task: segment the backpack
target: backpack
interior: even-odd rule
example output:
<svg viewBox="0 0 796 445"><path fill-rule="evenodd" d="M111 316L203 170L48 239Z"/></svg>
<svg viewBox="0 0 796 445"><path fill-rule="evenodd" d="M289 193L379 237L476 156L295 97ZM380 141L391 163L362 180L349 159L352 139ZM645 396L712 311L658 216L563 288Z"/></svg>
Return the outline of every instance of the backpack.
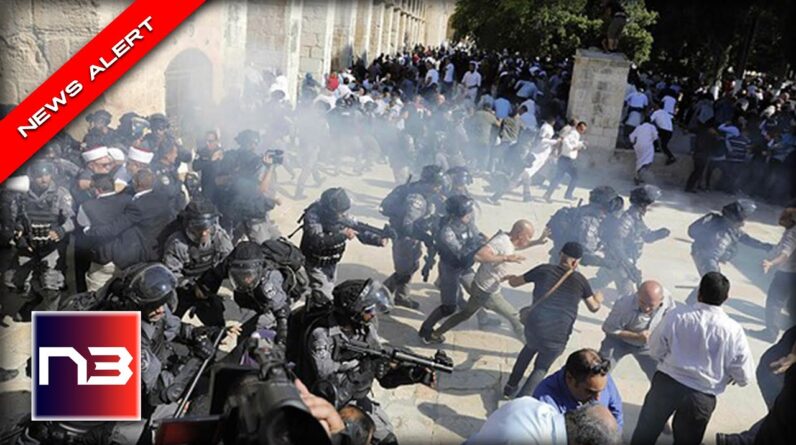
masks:
<svg viewBox="0 0 796 445"><path fill-rule="evenodd" d="M381 202L379 208L381 214L389 218L395 218L400 217L403 213L406 199L410 192L410 187L411 183L407 182L398 186L389 193Z"/></svg>
<svg viewBox="0 0 796 445"><path fill-rule="evenodd" d="M722 217L716 213L709 213L693 223L688 227L688 234L693 240L698 240L704 239L715 234Z"/></svg>
<svg viewBox="0 0 796 445"><path fill-rule="evenodd" d="M285 346L286 356L286 362L295 364L294 371L297 376L310 389L317 379L317 375L313 366L309 348L309 336L316 327L329 327L333 322L333 315L331 307L323 307L309 310L306 305L298 308L291 312L288 321L288 333Z"/></svg>
<svg viewBox="0 0 796 445"><path fill-rule="evenodd" d="M305 262L305 258L300 249L286 238L281 237L279 238L265 241L261 245L267 263L279 271L284 278L283 284L283 288L292 301L300 299L307 284L307 280L301 272Z"/></svg>
<svg viewBox="0 0 796 445"><path fill-rule="evenodd" d="M571 237L574 230L574 226L578 207L563 207L554 213L547 225L550 228L551 234L550 238L557 244L562 244L566 242L576 240Z"/></svg>

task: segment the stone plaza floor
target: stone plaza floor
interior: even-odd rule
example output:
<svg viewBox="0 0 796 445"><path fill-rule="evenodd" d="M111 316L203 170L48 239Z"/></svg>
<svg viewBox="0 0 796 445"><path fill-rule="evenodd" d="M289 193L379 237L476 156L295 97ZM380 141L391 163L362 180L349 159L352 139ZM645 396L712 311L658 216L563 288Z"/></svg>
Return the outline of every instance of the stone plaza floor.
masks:
<svg viewBox="0 0 796 445"><path fill-rule="evenodd" d="M456 365L454 375L440 375L437 389L416 385L387 391L375 385L374 396L386 409L402 443L448 444L461 442L480 428L487 416L499 406L504 385L522 343L512 335L507 324L486 330L479 330L474 318L447 334L448 341L440 347L451 355ZM706 212L719 209L734 198L720 193L684 194L678 184L664 187L663 199L646 216L647 225L654 229L665 226L672 230L671 236L655 244L647 245L640 263L644 278L659 280L681 303L700 280L689 254L688 225ZM773 274L765 276L760 265L765 253L741 246L736 259L722 267L732 284L731 297L724 309L749 332L762 329L765 292ZM559 189L550 205L539 199L525 204L517 193L508 195L499 207L485 201L484 182L478 178L471 188L479 203L477 226L490 237L497 229L509 229L516 218L530 219L539 233L553 212L560 207L578 203L562 200L563 189ZM430 355L437 349L423 345L416 332L424 318L438 303L438 292L430 282L422 283L418 273L411 286L412 294L421 304L419 311L397 307L380 321L380 334L388 343ZM765 405L755 384L745 387L730 386L720 397L705 438L711 444L716 432L737 432L745 429L765 414ZM324 187L343 186L350 192L353 201L352 214L368 223L383 225L384 219L378 212L379 203L393 185L392 175L385 165L377 165L374 170L360 177L342 175L327 178ZM339 269L339 279L375 277L384 280L392 271L390 249L364 246L355 241L350 243ZM629 439L649 383L634 360L626 357L612 373L624 400L625 438ZM617 295L609 289L604 307L594 315L582 307L566 351L554 364L551 371L561 367L568 353L583 347L598 348L603 336L601 325ZM0 367L23 369L30 352L29 324L12 323L6 318L4 327L0 327ZM746 226L749 234L776 244L783 230L776 225L779 209L760 203L758 212ZM584 167L580 169L584 177L575 195L587 201L589 187L605 183L613 186L625 197L633 187L629 175L612 175L603 181L596 178L595 169ZM283 233L290 233L296 226L295 221L310 202L283 198L284 204L272 213ZM21 376L0 385L0 403L23 411L19 404L30 387L30 379ZM512 270L521 273L548 260L548 244L522 252L528 259L522 264L512 265ZM503 290L506 298L518 308L530 304L529 287ZM756 360L769 345L750 334L749 341ZM311 186L306 195L316 198L323 189ZM588 277L592 277L596 269L587 267L581 270ZM690 162L683 157L681 169L690 168ZM543 190L535 186L532 191L537 198ZM671 443L671 436L662 436L661 443ZM285 184L290 196L294 186Z"/></svg>

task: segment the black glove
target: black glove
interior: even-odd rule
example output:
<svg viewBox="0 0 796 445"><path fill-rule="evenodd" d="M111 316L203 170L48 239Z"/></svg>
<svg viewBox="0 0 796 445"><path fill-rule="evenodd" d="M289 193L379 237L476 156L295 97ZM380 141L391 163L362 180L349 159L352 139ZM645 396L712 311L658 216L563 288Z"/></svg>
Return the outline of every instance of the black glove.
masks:
<svg viewBox="0 0 796 445"><path fill-rule="evenodd" d="M427 386L431 386L436 379L436 375L435 371L429 368L417 366L410 370L409 374L412 381L416 383L420 383Z"/></svg>
<svg viewBox="0 0 796 445"><path fill-rule="evenodd" d="M215 326L203 326L193 330L191 335L192 343L192 349L193 355L201 360L205 360L215 355L214 341L224 328Z"/></svg>
<svg viewBox="0 0 796 445"><path fill-rule="evenodd" d="M195 358L192 358L182 366L171 385L163 389L160 395L160 398L163 403L173 403L180 399L196 375L201 366L201 361Z"/></svg>
<svg viewBox="0 0 796 445"><path fill-rule="evenodd" d="M194 341L199 341L205 338L209 338L211 342L215 340L221 331L224 330L224 327L218 326L202 326L198 327L194 327L191 332L191 339Z"/></svg>

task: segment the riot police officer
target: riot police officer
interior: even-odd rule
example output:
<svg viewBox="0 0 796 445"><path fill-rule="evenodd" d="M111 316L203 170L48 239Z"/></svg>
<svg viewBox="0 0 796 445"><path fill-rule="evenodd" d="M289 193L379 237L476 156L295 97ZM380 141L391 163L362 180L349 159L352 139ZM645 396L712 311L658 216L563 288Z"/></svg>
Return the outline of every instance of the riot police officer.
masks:
<svg viewBox="0 0 796 445"><path fill-rule="evenodd" d="M178 289L179 301L175 314L180 317L190 308L195 308L196 314L205 325L224 326L223 314L224 308L222 299L216 293L211 293L206 287L199 285L203 275L223 262L233 248L229 235L218 225L218 213L214 205L206 200L197 200L190 203L180 215L181 228L170 236L165 244L163 262L175 275L179 283Z"/></svg>
<svg viewBox="0 0 796 445"><path fill-rule="evenodd" d="M19 195L11 204L11 213L15 218L15 240L17 249L11 268L5 272L5 283L7 287L18 292L26 301L18 313L19 318L29 319L31 310L56 310L61 289L64 285L64 276L56 266L59 258L58 243L74 229L74 214L72 198L67 190L56 185L53 179L54 166L49 161L37 160L28 167L27 174L30 180L29 192Z"/></svg>
<svg viewBox="0 0 796 445"><path fill-rule="evenodd" d="M422 253L421 242L425 243L428 249L433 245L433 233L440 217L444 179L441 167L433 164L423 167L419 181L401 185L391 192L381 204L381 213L389 218L390 224L396 231L398 236L393 242L392 253L395 272L383 282L393 294L396 305L417 309L420 304L408 297L408 285L413 275L419 268L419 262Z"/></svg>
<svg viewBox="0 0 796 445"><path fill-rule="evenodd" d="M688 234L694 241L691 247L691 254L700 276L712 271L720 272L720 264L731 260L736 253L739 242L756 249L765 250L771 249L772 245L758 240L745 233L742 229L746 219L758 208L753 201L746 199L741 199L724 206L720 214L713 212L707 214L690 225L688 229Z"/></svg>
<svg viewBox="0 0 796 445"><path fill-rule="evenodd" d="M567 242L577 242L581 244L584 250L581 265L597 265L602 264L603 258L597 254L600 244L600 232L601 226L606 216L623 206L623 201L613 188L609 186L598 186L590 192L588 205L576 207L565 207L557 211L551 218L547 225L553 241L553 245L550 252L551 262L555 262L559 252Z"/></svg>
<svg viewBox="0 0 796 445"><path fill-rule="evenodd" d="M464 195L471 196L468 188L473 182L473 178L466 166L457 166L449 169L445 172L446 182L446 189L445 196Z"/></svg>
<svg viewBox="0 0 796 445"><path fill-rule="evenodd" d="M369 415L376 425L374 443L393 444L397 443L390 420L379 404L369 398L373 381L377 379L382 386L389 389L402 385L420 383L431 385L435 379L434 371L423 367L408 365L391 366L387 363L373 357L349 351L346 347L351 341L362 343L371 348L380 349L381 343L373 322L377 314L389 309L389 291L378 281L368 280L349 280L338 285L334 290L332 311L326 316L317 317L305 326L305 351L306 361L299 371L312 391L330 400L339 408L350 404L359 407Z"/></svg>
<svg viewBox="0 0 796 445"><path fill-rule="evenodd" d="M236 246L223 265L224 273L218 275L228 277L233 289L235 302L242 308L255 311L256 323L251 325L253 330L267 329L275 332L275 343L283 345L287 339L288 319L290 312L289 299L283 287L284 277L273 265L268 263L262 247L256 243L248 241L243 241ZM241 337L248 337L249 331L244 329Z"/></svg>
<svg viewBox="0 0 796 445"><path fill-rule="evenodd" d="M21 444L82 444L87 445L110 444L137 444L148 422L171 416L175 411L177 401L181 399L200 368L202 362L216 353L210 338L215 338L220 332L220 328L195 327L181 322L171 311L169 305L175 300L177 280L171 272L160 263L144 263L126 268L105 287L97 292L86 292L66 299L62 309L73 310L141 311L141 362L142 394L141 421L124 422L70 421L31 422L20 439ZM174 343L182 344L183 348L175 348Z"/></svg>
<svg viewBox="0 0 796 445"><path fill-rule="evenodd" d="M476 228L474 220L474 212L475 204L473 199L464 195L455 195L445 200L446 214L441 223L435 238L435 244L440 256L439 273L439 283L441 303L428 317L421 326L419 332L420 337L427 343L432 342L438 343L442 339L435 339L432 331L438 321L455 313L458 306L463 304L461 282L468 284L472 281L473 273L472 267L475 253L487 242L486 237ZM477 313L479 324L483 326L487 324L486 314L482 310Z"/></svg>
<svg viewBox="0 0 796 445"><path fill-rule="evenodd" d="M377 246L386 246L386 238L377 233L368 230L356 231L359 223L347 213L351 206L351 200L343 188L331 188L324 191L319 199L308 207L301 218L303 231L300 248L306 259L305 267L312 291L310 303L314 305L328 304L332 299L332 293L336 279L336 268L345 250L346 242L356 237L362 244Z"/></svg>
<svg viewBox="0 0 796 445"><path fill-rule="evenodd" d="M630 207L615 218L609 216L605 221L601 230L602 247L605 255L606 265L598 270L597 275L592 286L597 289L604 287L611 281L615 282L617 291L622 295L627 295L636 291L636 286L642 282L641 271L636 267L645 243L651 243L667 237L670 233L669 229L663 228L652 230L647 227L644 218L649 208L661 195L660 189L652 185L646 185L633 189L630 194Z"/></svg>
<svg viewBox="0 0 796 445"><path fill-rule="evenodd" d="M119 422L115 424L110 443L136 443L149 418L149 422L173 415L178 401L185 396L185 392L201 367L202 362L215 354L212 340L224 329L220 327L198 327L183 323L171 312L170 305L176 297L177 279L162 263L144 263L126 269L119 280L123 283L121 306L116 310L137 310L142 312L141 327L141 373L143 386L142 409L142 422ZM174 343L184 345L188 348L176 348Z"/></svg>

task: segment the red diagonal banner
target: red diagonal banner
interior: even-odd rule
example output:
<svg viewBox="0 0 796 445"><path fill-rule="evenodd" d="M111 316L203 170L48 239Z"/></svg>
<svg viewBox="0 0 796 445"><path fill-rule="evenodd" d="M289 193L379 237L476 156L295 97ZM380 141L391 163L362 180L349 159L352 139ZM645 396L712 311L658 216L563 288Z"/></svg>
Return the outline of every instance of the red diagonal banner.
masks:
<svg viewBox="0 0 796 445"><path fill-rule="evenodd" d="M0 166L0 182L4 181L38 150L89 106L103 93L199 7L206 0L135 0L130 6L69 60L0 122L0 138L3 142Z"/></svg>

